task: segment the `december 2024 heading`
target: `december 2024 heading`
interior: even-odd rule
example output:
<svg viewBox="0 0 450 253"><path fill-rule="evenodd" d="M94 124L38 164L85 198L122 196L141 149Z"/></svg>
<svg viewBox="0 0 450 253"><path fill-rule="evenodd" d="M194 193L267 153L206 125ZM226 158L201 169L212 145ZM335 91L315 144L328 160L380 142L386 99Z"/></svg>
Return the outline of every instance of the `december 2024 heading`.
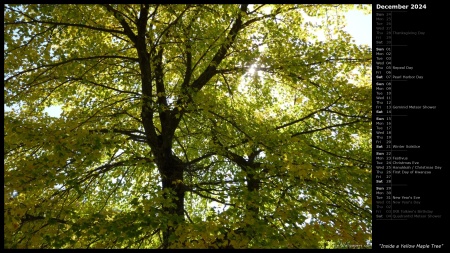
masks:
<svg viewBox="0 0 450 253"><path fill-rule="evenodd" d="M390 10L398 10L415 9L426 9L426 4L413 4L405 5L401 4L389 5L376 4L376 9L383 10L383 9Z"/></svg>

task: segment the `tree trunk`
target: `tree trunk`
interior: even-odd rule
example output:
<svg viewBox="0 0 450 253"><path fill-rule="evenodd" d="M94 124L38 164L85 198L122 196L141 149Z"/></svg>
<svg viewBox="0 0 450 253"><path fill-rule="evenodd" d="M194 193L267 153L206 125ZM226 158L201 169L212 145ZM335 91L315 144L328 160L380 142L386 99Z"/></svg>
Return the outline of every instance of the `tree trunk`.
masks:
<svg viewBox="0 0 450 253"><path fill-rule="evenodd" d="M167 229L163 229L163 248L169 248L172 242L170 240L171 235L175 232L176 226L184 221L184 196L185 190L183 184L183 177L184 165L181 160L171 154L170 155L167 160L166 158L158 167L161 174L162 180L162 184L164 195L163 195L166 200L170 200L167 205L163 206L164 213L172 220L172 224L167 226Z"/></svg>

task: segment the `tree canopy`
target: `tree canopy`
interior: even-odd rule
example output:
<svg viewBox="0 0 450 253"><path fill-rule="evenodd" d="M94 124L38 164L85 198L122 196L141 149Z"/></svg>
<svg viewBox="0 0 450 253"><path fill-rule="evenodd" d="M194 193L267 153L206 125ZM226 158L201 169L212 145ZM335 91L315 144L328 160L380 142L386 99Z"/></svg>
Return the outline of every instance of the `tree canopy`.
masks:
<svg viewBox="0 0 450 253"><path fill-rule="evenodd" d="M6 4L4 10L4 104L12 109L4 113L4 248L316 248L366 245L371 238L371 95L371 50L369 46L355 44L345 29L344 12L351 8L360 8L370 14L370 6L336 5L269 5L259 4L196 5L107 4L99 5L20 5ZM57 105L63 109L59 117L50 116L44 109Z"/></svg>

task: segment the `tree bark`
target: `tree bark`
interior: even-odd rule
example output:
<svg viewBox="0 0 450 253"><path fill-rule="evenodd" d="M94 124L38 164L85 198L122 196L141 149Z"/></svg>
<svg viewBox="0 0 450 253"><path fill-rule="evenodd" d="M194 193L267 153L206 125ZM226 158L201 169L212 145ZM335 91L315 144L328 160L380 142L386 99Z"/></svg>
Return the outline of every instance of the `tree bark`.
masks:
<svg viewBox="0 0 450 253"><path fill-rule="evenodd" d="M171 244L170 236L175 232L177 225L184 222L184 195L185 191L183 183L183 175L185 166L181 160L174 155L171 154L167 157L168 158L158 162L158 166L162 180L162 186L164 194L164 199L168 200L167 204L163 206L164 213L172 220L172 224L167 226L167 228L163 230L163 248L169 248Z"/></svg>

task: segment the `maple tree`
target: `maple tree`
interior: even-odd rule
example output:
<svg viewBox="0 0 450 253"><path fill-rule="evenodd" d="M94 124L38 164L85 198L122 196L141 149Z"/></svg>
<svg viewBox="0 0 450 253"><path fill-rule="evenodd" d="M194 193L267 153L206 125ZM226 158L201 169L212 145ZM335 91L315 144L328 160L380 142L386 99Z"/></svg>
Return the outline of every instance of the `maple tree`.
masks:
<svg viewBox="0 0 450 253"><path fill-rule="evenodd" d="M344 29L343 13L354 5L194 5L126 5L8 5L4 6L4 104L12 108L4 114L4 248L315 248L366 245L371 236L371 47L353 43L352 38ZM56 105L62 106L61 117L51 117L44 109ZM370 6L355 6L370 13Z"/></svg>

